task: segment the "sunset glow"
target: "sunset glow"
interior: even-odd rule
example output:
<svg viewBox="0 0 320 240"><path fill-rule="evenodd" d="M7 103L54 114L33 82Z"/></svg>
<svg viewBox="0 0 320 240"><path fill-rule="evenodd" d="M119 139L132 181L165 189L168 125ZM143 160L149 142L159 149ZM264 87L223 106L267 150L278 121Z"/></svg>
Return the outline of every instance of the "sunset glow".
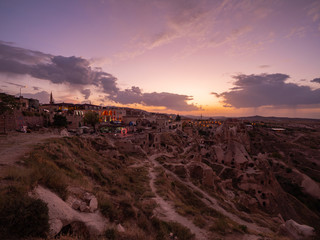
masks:
<svg viewBox="0 0 320 240"><path fill-rule="evenodd" d="M81 1L1 0L0 5L0 91L19 96L21 86L28 86L21 89L23 96L37 98L43 103L48 103L51 91L57 102L89 102L93 104L132 107L154 112L163 112L199 116L247 116L254 115L320 118L320 1L316 0L269 1L229 0L220 1L192 0L161 1L155 0L109 0Z"/></svg>

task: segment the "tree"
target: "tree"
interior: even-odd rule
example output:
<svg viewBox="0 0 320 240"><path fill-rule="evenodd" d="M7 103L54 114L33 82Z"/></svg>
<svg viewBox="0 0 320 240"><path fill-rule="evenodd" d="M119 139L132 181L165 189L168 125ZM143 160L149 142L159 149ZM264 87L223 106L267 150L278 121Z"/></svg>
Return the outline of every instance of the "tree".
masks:
<svg viewBox="0 0 320 240"><path fill-rule="evenodd" d="M57 127L67 127L67 118L64 116L59 114L55 114L53 118L53 125Z"/></svg>
<svg viewBox="0 0 320 240"><path fill-rule="evenodd" d="M0 115L1 115L7 112L13 112L13 110L19 107L19 103L16 100L14 96L8 95L4 93L0 93Z"/></svg>
<svg viewBox="0 0 320 240"><path fill-rule="evenodd" d="M181 119L180 115L178 114L176 117L175 121L180 121Z"/></svg>
<svg viewBox="0 0 320 240"><path fill-rule="evenodd" d="M15 97L4 93L0 93L0 118L1 116L4 120L4 134L6 131L6 113L11 113L15 110L13 109L18 109L20 105L19 102L16 101Z"/></svg>
<svg viewBox="0 0 320 240"><path fill-rule="evenodd" d="M84 123L91 125L94 129L94 131L96 131L95 126L99 121L99 114L97 112L91 111L89 111L85 113L84 118Z"/></svg>

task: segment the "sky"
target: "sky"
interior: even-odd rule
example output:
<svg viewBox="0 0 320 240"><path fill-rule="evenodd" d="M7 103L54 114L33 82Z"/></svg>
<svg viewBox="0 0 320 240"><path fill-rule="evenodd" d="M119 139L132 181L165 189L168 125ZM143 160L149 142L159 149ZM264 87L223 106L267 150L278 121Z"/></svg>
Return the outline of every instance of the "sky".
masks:
<svg viewBox="0 0 320 240"><path fill-rule="evenodd" d="M199 116L223 116L232 117L256 115L290 117L320 118L320 0L107 0L0 0L0 91L15 95L21 94L25 97L38 99L43 103L48 103L51 91L56 102L89 103L106 106L122 106L138 108L153 112L161 112Z"/></svg>

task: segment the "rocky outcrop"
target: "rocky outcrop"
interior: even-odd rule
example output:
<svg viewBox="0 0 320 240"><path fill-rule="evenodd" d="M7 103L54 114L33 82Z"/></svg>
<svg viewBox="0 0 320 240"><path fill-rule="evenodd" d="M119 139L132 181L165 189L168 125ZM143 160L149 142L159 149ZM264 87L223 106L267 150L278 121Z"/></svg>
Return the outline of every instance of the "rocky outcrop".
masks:
<svg viewBox="0 0 320 240"><path fill-rule="evenodd" d="M92 213L89 212L97 209L97 201L95 197L89 194L87 197L91 197L88 206L87 203L78 201L73 203L72 207L69 205L54 193L47 189L41 186L37 186L34 190L30 195L35 198L41 199L43 201L47 204L49 211L49 220L50 228L49 237L54 237L60 232L63 227L70 225L71 228L80 224L85 226L86 230L92 238L103 234L106 228L107 220L101 215L99 211ZM85 203L85 208L87 212L80 212L74 209L75 208L80 209Z"/></svg>
<svg viewBox="0 0 320 240"><path fill-rule="evenodd" d="M295 220L290 219L283 224L281 226L281 230L284 234L285 233L291 237L296 240L301 240L310 239L315 236L315 232L314 228L311 227L306 225L301 225L294 221Z"/></svg>
<svg viewBox="0 0 320 240"><path fill-rule="evenodd" d="M82 197L81 199L73 198L74 197L69 197L68 202L70 202L73 209L83 212L95 212L98 208L98 203L97 198L93 195L87 192L85 192Z"/></svg>
<svg viewBox="0 0 320 240"><path fill-rule="evenodd" d="M191 178L199 180L204 185L210 186L210 187L214 186L214 182L215 174L211 168L205 164L197 162L193 162L187 166Z"/></svg>

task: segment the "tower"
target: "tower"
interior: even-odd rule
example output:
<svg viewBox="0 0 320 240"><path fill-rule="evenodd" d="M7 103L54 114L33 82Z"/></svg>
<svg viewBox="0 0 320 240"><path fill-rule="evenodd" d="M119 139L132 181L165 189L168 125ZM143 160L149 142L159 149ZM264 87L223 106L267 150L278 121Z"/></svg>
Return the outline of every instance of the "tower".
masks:
<svg viewBox="0 0 320 240"><path fill-rule="evenodd" d="M52 95L52 91L50 95L50 100L49 104L54 104L53 96Z"/></svg>

